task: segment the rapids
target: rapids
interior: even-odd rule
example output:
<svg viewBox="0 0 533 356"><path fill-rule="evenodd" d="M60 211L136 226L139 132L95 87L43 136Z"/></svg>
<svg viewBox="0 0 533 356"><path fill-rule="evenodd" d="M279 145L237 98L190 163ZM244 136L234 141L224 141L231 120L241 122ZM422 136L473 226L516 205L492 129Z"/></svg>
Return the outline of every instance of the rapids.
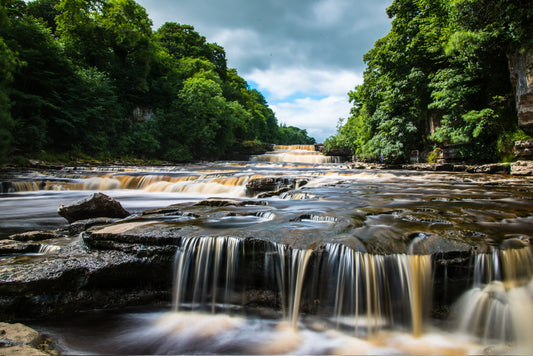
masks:
<svg viewBox="0 0 533 356"><path fill-rule="evenodd" d="M57 207L101 190L116 199L132 214L176 204L207 216L189 221L205 233L182 239L175 256L173 297L167 308L149 306L117 310L98 310L71 317L32 323L34 327L56 339L65 354L454 354L528 353L533 347L533 251L529 240L533 237L533 179L499 175L367 169L350 169L337 159L316 154L313 146L279 147L272 153L243 162L220 162L161 167L68 167L57 171L21 172L9 175L0 186L0 237L32 230L49 230L65 226L65 220L57 216ZM248 268L261 265L259 278L272 284L278 304L271 307L243 304L238 289ZM450 278L437 286L436 276L454 273L451 266L437 264L438 256L457 247L472 253L461 283ZM251 181L267 177L295 179L300 182L276 195L264 197L248 187ZM262 202L254 207L237 208L225 215L194 205L209 198ZM270 241L264 254L253 253L252 263L242 236L250 236ZM69 241L46 241L38 255L53 253ZM436 301L453 305L443 320L432 309ZM189 218L181 217L180 224L188 224ZM463 288L457 297L451 292Z"/></svg>

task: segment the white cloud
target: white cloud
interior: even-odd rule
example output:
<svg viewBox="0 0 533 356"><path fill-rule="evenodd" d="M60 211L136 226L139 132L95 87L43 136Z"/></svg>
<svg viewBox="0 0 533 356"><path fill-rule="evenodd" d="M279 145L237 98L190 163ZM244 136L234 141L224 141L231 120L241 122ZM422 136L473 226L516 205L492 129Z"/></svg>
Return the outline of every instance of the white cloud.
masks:
<svg viewBox="0 0 533 356"><path fill-rule="evenodd" d="M266 70L256 69L243 77L256 83L259 90L264 92L269 105L274 111L279 122L289 125L307 129L308 135L320 142L335 133L337 124L339 118L348 118L351 105L346 94L358 84L362 84L362 78L360 74L346 70L298 68L273 68Z"/></svg>
<svg viewBox="0 0 533 356"><path fill-rule="evenodd" d="M288 102L281 102L270 107L274 110L279 122L290 126L294 126L307 129L308 135L314 137L318 142L322 142L328 137L332 135L336 132L336 126L339 118L344 118L348 117L351 106L346 95L342 96L329 96L323 99L303 98Z"/></svg>
<svg viewBox="0 0 533 356"><path fill-rule="evenodd" d="M249 73L244 75L247 80L251 80L257 84L259 90L267 90L270 94L269 101L275 102L289 98L292 95L298 93L306 93L310 96L344 96L358 84L362 83L362 78L360 74L348 70L314 69L300 67L296 68L271 68L267 70L256 69Z"/></svg>

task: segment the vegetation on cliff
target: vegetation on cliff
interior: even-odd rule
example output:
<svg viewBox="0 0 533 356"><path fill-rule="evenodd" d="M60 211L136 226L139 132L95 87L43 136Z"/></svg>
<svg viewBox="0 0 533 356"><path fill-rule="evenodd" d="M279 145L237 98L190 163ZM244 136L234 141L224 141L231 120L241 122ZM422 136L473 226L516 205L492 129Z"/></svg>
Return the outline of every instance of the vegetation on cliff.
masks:
<svg viewBox="0 0 533 356"><path fill-rule="evenodd" d="M225 49L214 43L209 43L189 25L166 23L155 31L145 9L133 0L38 0L27 2L20 0L2 0L0 8L0 157L59 155L106 157L139 157L179 161L220 158L237 146L266 143L297 144L315 143L305 130L278 124L275 115L260 92L251 88L235 69L227 68Z"/></svg>
<svg viewBox="0 0 533 356"><path fill-rule="evenodd" d="M367 67L364 74L364 82L348 94L353 106L350 117L339 125L337 134L325 141L328 150L343 148L364 159L375 159L383 155L388 161L406 161L413 150L428 151L440 148L453 147L461 160L477 162L507 160L512 152L512 141L526 137L518 128L514 91L509 75L508 56L532 47L533 41L533 0L518 1L509 0L493 1L485 0L394 0L386 12L392 20L392 28L386 36L378 40L375 45L364 57Z"/></svg>

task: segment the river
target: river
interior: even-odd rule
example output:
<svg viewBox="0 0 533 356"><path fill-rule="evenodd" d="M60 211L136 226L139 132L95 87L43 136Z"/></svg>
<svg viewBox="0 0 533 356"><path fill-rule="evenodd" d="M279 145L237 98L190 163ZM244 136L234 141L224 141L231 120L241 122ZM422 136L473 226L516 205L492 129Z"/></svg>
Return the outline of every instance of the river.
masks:
<svg viewBox="0 0 533 356"><path fill-rule="evenodd" d="M191 209L198 202L215 198L262 203L223 211L211 210L195 222L201 233L182 242L176 256L173 298L167 307L144 306L120 310L99 310L82 313L74 317L33 323L34 327L56 339L64 352L71 354L393 354L434 354L527 353L533 345L533 256L530 241L533 236L533 182L532 178L479 174L368 169L350 169L337 159L319 155L312 146L278 147L274 152L243 162L214 162L162 167L67 167L60 170L16 173L3 183L0 198L0 238L31 230L50 230L66 226L66 221L57 214L57 206L78 200L98 191L115 198L132 214L176 204ZM242 271L238 262L245 245L234 237L251 236L270 240L272 244L260 263L278 288L279 307L270 308L236 303L232 295ZM438 273L451 273L444 267L435 265L435 255L458 248L474 252L470 258L465 290L458 296L447 293L453 286L435 286ZM281 190L275 195L264 195L250 188L250 182L270 176ZM451 306L445 318L437 317L434 308L435 299ZM211 289L210 285L223 274L225 280L223 288ZM44 242L64 246L72 242L64 239Z"/></svg>

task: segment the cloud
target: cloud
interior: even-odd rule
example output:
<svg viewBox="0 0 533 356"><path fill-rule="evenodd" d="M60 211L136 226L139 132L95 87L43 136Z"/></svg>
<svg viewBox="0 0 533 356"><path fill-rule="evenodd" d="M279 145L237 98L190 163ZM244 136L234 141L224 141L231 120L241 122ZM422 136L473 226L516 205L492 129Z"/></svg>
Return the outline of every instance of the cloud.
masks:
<svg viewBox="0 0 533 356"><path fill-rule="evenodd" d="M308 97L299 99L289 102L282 102L271 105L280 123L307 129L308 135L314 137L318 142L322 142L328 137L334 134L336 130L336 126L339 118L347 118L351 105L348 101L346 96L329 96L321 99L315 99Z"/></svg>
<svg viewBox="0 0 533 356"><path fill-rule="evenodd" d="M285 68L271 68L267 70L256 69L246 75L247 78L257 84L258 91L267 90L273 103L288 98L296 93L307 93L311 96L340 96L345 95L358 84L362 83L362 76L356 72L347 70L316 69L301 67L289 67Z"/></svg>
<svg viewBox="0 0 533 356"><path fill-rule="evenodd" d="M362 81L362 73L364 69L363 55L372 48L375 41L385 35L390 30L390 21L385 12L392 0L180 0L136 0L146 8L156 30L165 22L175 22L191 25L210 42L215 42L225 48L229 67L237 69L240 75L254 87L261 91L281 122L307 129L308 133L319 141L334 133L338 117L348 117L350 105L346 94Z"/></svg>

